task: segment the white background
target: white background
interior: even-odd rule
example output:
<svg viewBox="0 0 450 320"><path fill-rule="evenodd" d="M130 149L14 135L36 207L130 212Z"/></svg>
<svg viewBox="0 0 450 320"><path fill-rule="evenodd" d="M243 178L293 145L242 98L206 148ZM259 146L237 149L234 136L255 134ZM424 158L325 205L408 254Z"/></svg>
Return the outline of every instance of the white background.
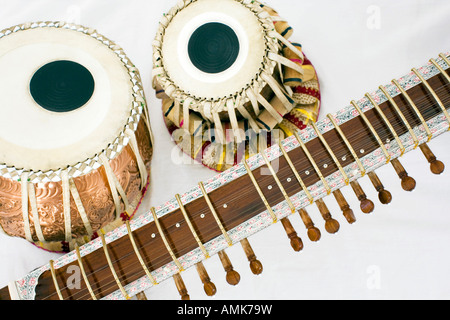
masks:
<svg viewBox="0 0 450 320"><path fill-rule="evenodd" d="M219 292L214 299L450 299L450 249L450 217L448 206L450 168L441 176L432 176L425 159L419 150L403 156L402 162L412 177L417 180L417 189L411 194L400 189L400 182L391 165L378 169L378 174L393 197L393 203L385 207L378 202L376 193L366 176L359 182L376 205L375 213L367 217L358 208L358 203L350 188L342 189L359 220L352 227L346 223L334 199L330 198L325 200L334 215L341 224L341 230L335 235L327 235L317 208L311 207L309 211L315 223L322 231L322 240L317 243L310 243L298 214L290 219L305 243L305 249L300 253L294 253L280 223L250 238L256 254L265 267L261 276L251 275L246 258L239 244L227 250L235 268L241 275L241 282L235 287L228 285L218 257L213 257L204 263ZM321 118L348 105L351 100L361 98L365 93L408 73L412 67L419 67L441 52L450 50L449 20L450 4L449 0L343 0L339 1L323 0L272 0L267 2L289 21L295 30L292 40L302 43L305 52L317 68L321 83L323 100ZM30 21L60 20L77 23L94 28L123 47L128 56L140 70L149 103L152 126L156 138L155 153L152 165L152 184L145 206L156 206L215 174L202 166L191 164L179 165L170 160L174 147L163 123L160 101L155 98L150 83L152 42L160 17L177 1L131 0L64 1L26 0L5 1L0 0L0 29ZM58 256L35 248L24 240L0 236L0 286L4 287L10 281L21 277ZM180 298L171 279L146 292L149 299L176 299ZM192 299L207 299L195 269L189 269L183 276ZM430 146L440 160L450 166L450 136L444 135L431 142Z"/></svg>

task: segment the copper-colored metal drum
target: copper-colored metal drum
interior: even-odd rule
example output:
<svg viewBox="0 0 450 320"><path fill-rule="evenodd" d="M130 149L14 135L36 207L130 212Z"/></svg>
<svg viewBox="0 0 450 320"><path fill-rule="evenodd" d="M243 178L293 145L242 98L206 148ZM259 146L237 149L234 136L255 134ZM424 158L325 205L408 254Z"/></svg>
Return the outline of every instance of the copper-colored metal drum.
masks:
<svg viewBox="0 0 450 320"><path fill-rule="evenodd" d="M92 29L58 22L44 22L16 26L0 32L0 68L4 65L15 66L19 59L28 61L13 79L0 100L0 112L11 117L15 114L10 109L15 103L15 94L22 93L22 119L8 119L17 123L18 128L0 132L0 230L10 236L24 238L42 248L53 251L67 251L96 237L100 229L107 231L116 227L133 216L147 189L153 148L153 139L143 90L139 73L120 47ZM58 101L68 100L72 91L79 96L83 95L83 84L77 85L79 72L85 69L92 75L94 86L88 99L72 110L58 109L49 110L48 105L58 107ZM33 84L29 81L40 71L50 73L48 89L44 80L40 80L38 93L33 95ZM55 71L45 67L59 61L70 61L76 64L75 70L62 68ZM46 102L36 99L41 94L49 96ZM2 71L0 82L10 75ZM59 83L54 84L51 77L60 77ZM29 135L22 139L17 135Z"/></svg>

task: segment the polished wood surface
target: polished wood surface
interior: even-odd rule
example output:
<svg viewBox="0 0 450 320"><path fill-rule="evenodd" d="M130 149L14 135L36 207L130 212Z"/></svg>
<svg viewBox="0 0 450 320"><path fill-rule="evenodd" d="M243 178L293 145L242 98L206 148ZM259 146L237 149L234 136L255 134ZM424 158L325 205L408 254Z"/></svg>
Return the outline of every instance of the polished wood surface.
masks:
<svg viewBox="0 0 450 320"><path fill-rule="evenodd" d="M387 190L385 188L383 184L378 176L375 172L369 172L368 175L377 192L378 192L378 197L380 202L385 205L391 203L392 199L392 194Z"/></svg>
<svg viewBox="0 0 450 320"><path fill-rule="evenodd" d="M238 284L240 281L240 274L236 271L235 271L231 262L228 256L225 251L220 251L218 254L219 257L226 273L226 279L227 283L234 286Z"/></svg>
<svg viewBox="0 0 450 320"><path fill-rule="evenodd" d="M429 147L428 144L425 143L419 146L420 148L427 160L430 164L430 168L431 172L437 175L441 174L444 172L445 166L441 161L439 161Z"/></svg>
<svg viewBox="0 0 450 320"><path fill-rule="evenodd" d="M336 190L333 194L339 206L342 211L343 215L346 219L349 224L352 224L356 222L356 218L354 213L349 204L340 190Z"/></svg>
<svg viewBox="0 0 450 320"><path fill-rule="evenodd" d="M197 271L202 282L204 286L204 290L207 296L213 296L217 293L217 289L215 285L211 280L207 271L202 262L199 262L196 266Z"/></svg>
<svg viewBox="0 0 450 320"><path fill-rule="evenodd" d="M280 220L286 232L288 237L290 240L291 247L292 247L294 251L298 252L302 250L303 248L303 243L301 239L297 234L297 233L289 219L290 218L284 218Z"/></svg>

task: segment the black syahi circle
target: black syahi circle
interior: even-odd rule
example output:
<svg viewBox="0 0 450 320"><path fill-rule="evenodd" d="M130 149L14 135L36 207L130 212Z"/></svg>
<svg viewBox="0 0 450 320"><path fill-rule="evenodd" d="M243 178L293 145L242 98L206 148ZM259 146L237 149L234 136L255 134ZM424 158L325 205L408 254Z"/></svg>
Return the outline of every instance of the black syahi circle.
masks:
<svg viewBox="0 0 450 320"><path fill-rule="evenodd" d="M232 28L224 24L216 22L211 22L203 25L196 29L189 40L188 47L188 51L189 57L194 66L203 72L213 74L222 72L230 68L235 62L239 54L240 47L238 37Z"/></svg>
<svg viewBox="0 0 450 320"><path fill-rule="evenodd" d="M60 113L73 111L83 106L89 101L93 94L95 85L92 74L84 66L72 61L61 60L49 63L43 66L35 72L30 82L30 92L34 100L42 107L47 110Z"/></svg>

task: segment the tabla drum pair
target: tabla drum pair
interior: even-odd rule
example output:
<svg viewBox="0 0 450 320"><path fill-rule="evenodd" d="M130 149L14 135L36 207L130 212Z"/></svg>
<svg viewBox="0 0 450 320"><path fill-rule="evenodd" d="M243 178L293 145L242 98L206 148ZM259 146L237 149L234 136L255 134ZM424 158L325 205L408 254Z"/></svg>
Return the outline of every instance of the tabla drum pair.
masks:
<svg viewBox="0 0 450 320"><path fill-rule="evenodd" d="M148 108L139 72L119 46L93 29L61 22L39 22L15 26L0 32L0 154L0 231L10 236L23 238L40 247L52 251L69 251L95 237L100 229L107 231L132 218L140 204L150 182L149 175L154 143ZM157 97L161 98L165 124L180 149L212 170L222 171L269 146L276 131L280 139L303 127L309 121L315 121L320 107L319 82L314 68L303 52L301 45L290 41L293 31L289 24L272 9L256 1L242 0L185 0L177 3L161 20L153 42L152 83Z"/></svg>

